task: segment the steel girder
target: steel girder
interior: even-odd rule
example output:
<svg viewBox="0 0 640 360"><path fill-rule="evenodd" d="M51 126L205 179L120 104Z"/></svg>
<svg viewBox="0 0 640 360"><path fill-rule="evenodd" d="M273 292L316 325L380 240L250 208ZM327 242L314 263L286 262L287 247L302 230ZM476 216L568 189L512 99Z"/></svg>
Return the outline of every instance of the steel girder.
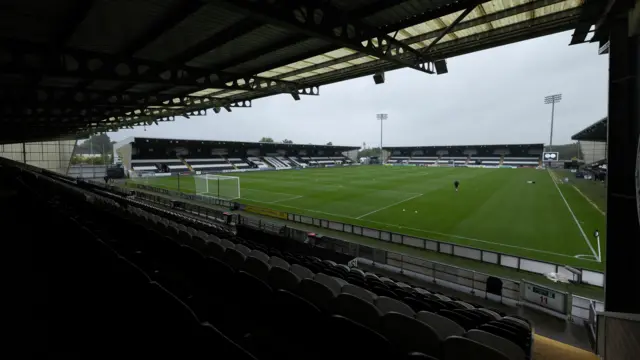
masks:
<svg viewBox="0 0 640 360"><path fill-rule="evenodd" d="M311 37L319 38L334 44L376 57L403 67L407 67L427 73L434 73L434 67L432 59L390 36L378 29L364 24L357 19L350 19L348 13L339 10L331 6L326 2L320 2L305 0L298 1L280 0L231 0L224 2L229 6L259 20L289 29L293 31L301 32Z"/></svg>
<svg viewBox="0 0 640 360"><path fill-rule="evenodd" d="M507 9L469 20L463 21L456 25L454 31L458 31L475 27L484 24L531 11L565 1L566 0L538 0L536 1L520 5ZM273 78L285 78L298 75L304 73L364 57L368 56L366 54L356 53L350 55L300 69L278 75ZM404 43L410 45L420 42L433 39L442 33L442 30L436 30L402 40Z"/></svg>
<svg viewBox="0 0 640 360"><path fill-rule="evenodd" d="M294 82L270 79L257 76L247 76L243 77L233 74L180 65L175 65L131 58L122 58L110 55L80 50L67 49L53 52L49 52L31 44L15 44L10 44L0 51L0 72L11 74L21 74L27 76L37 73L48 76L97 80L120 81L134 84L138 83L161 84L176 86L193 86L200 89L207 88L214 88L247 91L258 91L278 93L304 93L305 88Z"/></svg>
<svg viewBox="0 0 640 360"><path fill-rule="evenodd" d="M4 92L0 89L0 105L31 107L69 107L73 108L92 107L137 107L160 106L183 107L199 106L218 107L251 107L251 101L233 101L229 99L206 96L178 96L166 94L153 94L126 92L83 90L56 88L40 88L35 90L24 93Z"/></svg>
<svg viewBox="0 0 640 360"><path fill-rule="evenodd" d="M436 45L431 51L433 57L439 59L462 55L474 51L478 51L529 39L535 37L547 35L571 29L580 15L580 8L574 8L568 10L535 18L521 23L510 25L481 33ZM379 71L390 71L400 67L381 60L376 60L354 67L350 67L306 78L304 81L322 86L340 81L344 81L373 74ZM415 38L426 36L430 39L438 35L439 31L435 31L430 34L421 35ZM468 23L474 23L478 18L461 23L457 29L461 28ZM550 1L561 1L559 0L544 0L539 3L546 3ZM293 76L291 72L280 76ZM313 70L313 66L306 68L308 71ZM237 99L242 99L242 95L238 95ZM330 66L332 61L325 63ZM492 17L494 13L486 16Z"/></svg>

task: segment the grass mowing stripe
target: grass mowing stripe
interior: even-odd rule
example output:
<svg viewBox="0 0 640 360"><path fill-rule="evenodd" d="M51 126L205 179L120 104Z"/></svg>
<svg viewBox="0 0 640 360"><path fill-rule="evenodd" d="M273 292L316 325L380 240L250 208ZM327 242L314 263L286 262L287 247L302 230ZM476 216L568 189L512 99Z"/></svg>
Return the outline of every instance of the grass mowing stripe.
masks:
<svg viewBox="0 0 640 360"><path fill-rule="evenodd" d="M571 186L581 195L600 213L604 216L605 216L605 213L589 198L574 185Z"/></svg>
<svg viewBox="0 0 640 360"><path fill-rule="evenodd" d="M571 215L573 219L584 239L591 251L594 257L601 263L601 260L595 251L588 239L583 229L570 206L559 187L556 180L552 174L551 170L547 170L557 190L565 204Z"/></svg>
<svg viewBox="0 0 640 360"><path fill-rule="evenodd" d="M606 234L602 234L602 263L595 262L590 254L589 261L567 257L585 253L582 233L576 230L574 217L567 210L565 200L587 235L596 230L605 228L604 217L577 192L571 187L558 184L565 199L559 198L556 186L547 172L533 169L497 169L401 167L370 166L284 171L235 173L241 180L242 197L239 202L296 214L402 234L554 263L565 264L599 271L603 270L606 257ZM176 189L186 193L196 193L194 180L188 177L160 177L144 179L144 183L155 186ZM398 206L380 209L419 194L423 195ZM460 193L453 192L453 180L459 180L462 184ZM380 210L360 219L356 218L376 210ZM586 196L590 193L576 185ZM595 240L592 246L597 251Z"/></svg>
<svg viewBox="0 0 640 360"><path fill-rule="evenodd" d="M360 219L367 216L386 209L400 204L411 200L421 196L424 194L419 194L417 195L416 195L407 199L399 201L395 203L389 205L370 212L360 216L356 217L356 219Z"/></svg>
<svg viewBox="0 0 640 360"><path fill-rule="evenodd" d="M400 229L411 230L427 234L447 236L448 237L461 239L493 245L502 247L506 247L535 252L575 259L575 256L542 250L495 242L457 235L444 233L422 229L400 226L382 222L370 220L362 220L367 222L393 227ZM341 218L359 220L359 218L351 217L344 215L319 211L308 209L285 205L279 205L281 206L293 209L323 214ZM578 258L579 260L588 261L596 261L590 259ZM258 202L268 204L267 202L255 201Z"/></svg>

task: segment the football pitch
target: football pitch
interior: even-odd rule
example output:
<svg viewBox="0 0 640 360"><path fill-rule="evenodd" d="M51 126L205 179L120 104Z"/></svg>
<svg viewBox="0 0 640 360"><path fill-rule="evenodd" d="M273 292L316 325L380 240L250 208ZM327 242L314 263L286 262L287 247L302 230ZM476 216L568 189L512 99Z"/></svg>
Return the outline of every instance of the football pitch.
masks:
<svg viewBox="0 0 640 360"><path fill-rule="evenodd" d="M604 270L606 236L604 215L591 201L570 184L563 184L553 171L530 169L483 169L479 168L354 166L348 167L224 174L240 177L241 195L239 202L287 212L454 243L538 260L596 270ZM195 193L195 180L190 176L145 178L144 182L154 186L177 190L188 193ZM600 232L600 249L593 234L596 229ZM455 192L453 184L456 179L460 182L460 190Z"/></svg>

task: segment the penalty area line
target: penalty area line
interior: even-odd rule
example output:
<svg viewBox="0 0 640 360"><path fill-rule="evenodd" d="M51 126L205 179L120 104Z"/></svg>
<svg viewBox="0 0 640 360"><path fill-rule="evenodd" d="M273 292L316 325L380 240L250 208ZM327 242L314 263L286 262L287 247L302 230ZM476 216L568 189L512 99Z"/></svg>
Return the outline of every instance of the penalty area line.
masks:
<svg viewBox="0 0 640 360"><path fill-rule="evenodd" d="M418 194L416 195L411 197L394 203L378 209L365 214L357 217L354 219L360 219L369 215L371 215L378 212L386 209L414 199L423 195L424 194Z"/></svg>

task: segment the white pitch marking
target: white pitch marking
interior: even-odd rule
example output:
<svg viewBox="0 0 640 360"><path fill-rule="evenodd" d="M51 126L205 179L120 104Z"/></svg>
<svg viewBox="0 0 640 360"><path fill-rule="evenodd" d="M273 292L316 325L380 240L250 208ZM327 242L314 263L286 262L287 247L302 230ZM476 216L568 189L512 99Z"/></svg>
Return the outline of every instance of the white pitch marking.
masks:
<svg viewBox="0 0 640 360"><path fill-rule="evenodd" d="M594 261L598 261L597 258L593 259L590 259L595 257L592 255L581 254L579 255L575 255L574 257L578 259L585 260Z"/></svg>
<svg viewBox="0 0 640 360"><path fill-rule="evenodd" d="M489 241L473 238L427 230L401 226L392 224L369 220L361 220L366 222L379 224L387 226L394 227L401 229L406 229L427 234L433 234L477 242L480 242L493 245L518 249L523 250L536 252L569 258L577 258L573 256L542 250L528 248ZM345 215L338 214L303 208L286 205L278 204L278 206L315 213L328 215L346 219L358 220L357 218ZM579 260L588 261L597 261L595 260L579 258ZM268 204L267 202L262 201L252 200L256 202Z"/></svg>
<svg viewBox="0 0 640 360"><path fill-rule="evenodd" d="M572 185L573 188L589 202L594 208L604 216L605 216L605 212L600 209L594 202L583 193L574 185Z"/></svg>
<svg viewBox="0 0 640 360"><path fill-rule="evenodd" d="M565 204L571 215L574 221L578 227L585 241L592 252L593 256L597 259L598 262L601 262L601 260L598 256L593 247L589 241L588 238L578 220L564 196L553 176L551 170L547 169L548 172L557 190Z"/></svg>
<svg viewBox="0 0 640 360"><path fill-rule="evenodd" d="M367 216L386 209L399 204L409 201L418 197L422 196L424 194L419 194L414 196L413 196L404 200L402 200L386 206L370 212L360 216L356 217L356 219L360 219Z"/></svg>
<svg viewBox="0 0 640 360"><path fill-rule="evenodd" d="M301 195L297 196L296 196L289 198L287 198L283 199L270 202L271 203L277 203L285 201L293 200L296 199L304 197Z"/></svg>

